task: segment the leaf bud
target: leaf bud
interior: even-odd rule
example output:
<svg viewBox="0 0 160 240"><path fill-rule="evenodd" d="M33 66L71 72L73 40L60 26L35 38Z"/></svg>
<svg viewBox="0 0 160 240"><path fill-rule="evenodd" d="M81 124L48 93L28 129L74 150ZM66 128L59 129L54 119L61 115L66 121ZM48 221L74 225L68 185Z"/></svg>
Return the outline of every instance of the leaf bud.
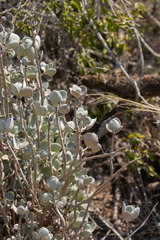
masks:
<svg viewBox="0 0 160 240"><path fill-rule="evenodd" d="M113 133L118 133L122 128L123 127L120 120L118 118L114 118L107 124L106 125L106 129Z"/></svg>
<svg viewBox="0 0 160 240"><path fill-rule="evenodd" d="M91 147L93 147L97 145L98 143L98 136L94 133L86 133L83 137L85 145Z"/></svg>
<svg viewBox="0 0 160 240"><path fill-rule="evenodd" d="M68 114L70 110L69 106L66 104L64 104L60 106L59 109L59 113L64 114Z"/></svg>
<svg viewBox="0 0 160 240"><path fill-rule="evenodd" d="M47 193L44 192L40 194L40 201L43 206L47 206L49 203L50 195L51 194Z"/></svg>
<svg viewBox="0 0 160 240"><path fill-rule="evenodd" d="M43 227L42 226L39 230L39 234L42 239L43 237L43 239L49 235L49 230L47 228Z"/></svg>
<svg viewBox="0 0 160 240"><path fill-rule="evenodd" d="M19 215L23 215L27 213L28 209L28 206L24 207L25 206L21 205L17 207L17 212Z"/></svg>
<svg viewBox="0 0 160 240"><path fill-rule="evenodd" d="M60 187L60 183L58 178L54 176L52 176L48 179L47 183L51 191L52 190L53 191L58 189Z"/></svg>
<svg viewBox="0 0 160 240"><path fill-rule="evenodd" d="M28 86L25 87L20 90L20 96L23 97L28 98L32 97L33 93L33 91L32 87Z"/></svg>

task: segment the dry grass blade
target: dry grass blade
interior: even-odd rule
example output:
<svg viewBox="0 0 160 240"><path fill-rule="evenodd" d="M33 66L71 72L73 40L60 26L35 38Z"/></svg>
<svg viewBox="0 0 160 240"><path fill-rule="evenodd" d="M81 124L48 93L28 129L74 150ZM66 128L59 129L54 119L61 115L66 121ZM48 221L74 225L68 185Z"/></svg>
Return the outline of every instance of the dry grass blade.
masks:
<svg viewBox="0 0 160 240"><path fill-rule="evenodd" d="M99 103L103 104L109 102L113 102L113 101L117 103L117 106L127 108L129 108L130 111L138 111L149 112L160 113L160 108L156 106L152 105L153 106L149 105L142 103L141 103L131 100L125 99L111 93L107 92L104 93L92 94L89 95L93 98L90 101L91 104L95 104Z"/></svg>

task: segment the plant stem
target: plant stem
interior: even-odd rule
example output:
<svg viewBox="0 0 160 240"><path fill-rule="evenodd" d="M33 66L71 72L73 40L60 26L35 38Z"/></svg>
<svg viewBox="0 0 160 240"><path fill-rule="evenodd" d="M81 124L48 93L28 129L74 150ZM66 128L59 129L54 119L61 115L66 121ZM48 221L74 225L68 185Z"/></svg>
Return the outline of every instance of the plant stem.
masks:
<svg viewBox="0 0 160 240"><path fill-rule="evenodd" d="M21 225L22 221L20 220L22 220L22 216L20 214L19 218L18 229L18 240L21 240L21 232L20 234L21 229Z"/></svg>
<svg viewBox="0 0 160 240"><path fill-rule="evenodd" d="M4 90L4 96L2 91L2 100L4 97L4 103L3 110L5 117L6 120L9 116L9 111L8 96L8 90L6 80L4 71L3 58L2 56L4 55L0 54L0 68L1 74L2 86Z"/></svg>
<svg viewBox="0 0 160 240"><path fill-rule="evenodd" d="M126 226L127 238L129 240L131 240L131 237L129 237L130 233L129 235L129 223L127 221Z"/></svg>
<svg viewBox="0 0 160 240"><path fill-rule="evenodd" d="M31 215L31 240L33 240L33 236L34 226L34 212L32 210Z"/></svg>
<svg viewBox="0 0 160 240"><path fill-rule="evenodd" d="M7 215L2 204L1 203L0 201L0 211L3 217L5 223L6 229L8 233L9 236L11 236L9 227L8 224L9 226L8 222Z"/></svg>
<svg viewBox="0 0 160 240"><path fill-rule="evenodd" d="M72 168L75 164L77 160L78 154L79 156L80 146L80 131L78 123L78 121L76 112L77 108L77 99L75 99L74 106L74 113L75 121L76 137L76 151L75 156L73 160L70 165L67 176L65 180L64 189L67 187L70 177L72 173Z"/></svg>
<svg viewBox="0 0 160 240"><path fill-rule="evenodd" d="M32 28L32 33L33 45L35 53L36 66L38 71L37 85L40 93L41 100L41 104L43 107L43 101L44 103L43 99L43 95L42 82L40 67L40 65L38 55L37 49L35 43L35 35L33 31L33 30Z"/></svg>
<svg viewBox="0 0 160 240"><path fill-rule="evenodd" d="M114 155L119 151L125 148L123 147L121 148L120 148L113 152L109 153L105 153L97 155L94 155L90 157L82 159L82 160L71 173L72 174L74 174L80 167L81 166L85 163L91 160L96 159L110 157L108 156Z"/></svg>
<svg viewBox="0 0 160 240"><path fill-rule="evenodd" d="M53 207L55 212L60 219L61 220L62 228L62 240L66 239L65 238L66 228L66 224L65 220L63 216L57 207L55 206L54 201L54 194L52 194L53 201L52 204Z"/></svg>
<svg viewBox="0 0 160 240"><path fill-rule="evenodd" d="M35 116L35 120L37 132L37 146L39 149L40 145L40 131L39 127L38 118L34 104L32 102L32 108Z"/></svg>
<svg viewBox="0 0 160 240"><path fill-rule="evenodd" d="M34 154L33 145L31 142L27 132L24 126L23 119L23 115L22 111L20 97L18 100L19 113L21 126L21 127L26 138L29 144L31 150L33 165L35 165L35 158ZM31 161L32 160L28 159L29 163L29 172L31 187L33 191L33 189L35 190L33 186L32 171L32 166ZM35 181L35 176L34 179ZM35 191L34 192L36 195ZM36 171L35 172L36 174ZM36 188L36 185L35 186Z"/></svg>
<svg viewBox="0 0 160 240"><path fill-rule="evenodd" d="M53 174L52 162L51 153L51 140L50 131L51 125L50 118L46 118L46 119L48 123L48 159L50 167L50 169L51 177Z"/></svg>
<svg viewBox="0 0 160 240"><path fill-rule="evenodd" d="M0 213L1 212L4 219L5 225L6 225L6 229L10 237L9 221L8 223L7 212L8 212L6 207L7 207L6 203L5 194L3 186L3 172L2 165L2 161L0 158L0 187L2 194L2 199L4 204L4 208L1 204L0 207L0 211L1 209ZM3 211L1 210L3 207Z"/></svg>
<svg viewBox="0 0 160 240"><path fill-rule="evenodd" d="M114 159L114 154L110 156L110 176L112 176L114 172L114 167L113 163ZM114 152L114 140L115 136L116 135L112 134L111 145L111 152Z"/></svg>
<svg viewBox="0 0 160 240"><path fill-rule="evenodd" d="M109 183L119 174L127 167L131 164L142 158L143 157L139 157L139 158L133 160L128 163L127 163L119 169L114 173L112 174L114 175L109 176L107 180L102 184L99 186L98 187L96 191L89 197L85 200L80 203L79 205L81 205L88 202L88 201L92 200L92 199L106 188L108 184Z"/></svg>
<svg viewBox="0 0 160 240"><path fill-rule="evenodd" d="M28 190L32 195L33 196L35 197L36 201L38 204L39 206L39 202L36 196L34 196L34 193L29 184L24 174L17 158L11 146L8 141L7 139L6 142L8 148L10 152L13 157L13 158L15 165L18 169L18 171L19 171L26 186Z"/></svg>
<svg viewBox="0 0 160 240"><path fill-rule="evenodd" d="M58 115L58 109L59 108L55 107L56 120L59 134L61 144L62 148L63 160L63 173L64 171L63 179L65 179L66 175L66 161L67 163L65 151L64 140L62 134L61 126L60 125Z"/></svg>

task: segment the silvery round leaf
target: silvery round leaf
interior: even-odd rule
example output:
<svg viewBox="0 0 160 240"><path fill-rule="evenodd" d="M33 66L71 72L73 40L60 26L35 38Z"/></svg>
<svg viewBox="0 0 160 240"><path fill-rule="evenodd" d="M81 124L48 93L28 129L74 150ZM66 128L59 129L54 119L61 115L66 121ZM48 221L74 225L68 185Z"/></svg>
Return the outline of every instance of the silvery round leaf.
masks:
<svg viewBox="0 0 160 240"><path fill-rule="evenodd" d="M139 206L138 208L137 206L131 213L133 217L133 219L135 219L139 216L140 210Z"/></svg>
<svg viewBox="0 0 160 240"><path fill-rule="evenodd" d="M133 220L133 217L131 213L125 211L125 212L122 213L122 215L123 219L127 222L129 222Z"/></svg>

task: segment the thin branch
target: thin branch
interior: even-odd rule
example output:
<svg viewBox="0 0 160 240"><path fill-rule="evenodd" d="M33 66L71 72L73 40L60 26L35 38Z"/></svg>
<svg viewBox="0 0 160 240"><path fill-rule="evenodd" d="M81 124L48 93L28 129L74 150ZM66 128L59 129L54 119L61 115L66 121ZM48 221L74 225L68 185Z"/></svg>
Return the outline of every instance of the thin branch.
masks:
<svg viewBox="0 0 160 240"><path fill-rule="evenodd" d="M139 37L141 41L144 45L154 56L159 57L160 57L160 54L156 53L148 44L140 34Z"/></svg>
<svg viewBox="0 0 160 240"><path fill-rule="evenodd" d="M3 216L7 231L10 237L9 223L8 221L7 214L8 214L6 201L4 188L3 187L3 172L2 161L0 158L0 186L2 197L2 201L3 199L4 206L0 205L0 211L2 215ZM3 211L2 209L3 207Z"/></svg>
<svg viewBox="0 0 160 240"><path fill-rule="evenodd" d="M59 136L62 148L63 160L63 170L64 172L63 177L65 180L66 172L66 167L67 161L66 157L65 150L64 140L62 135L62 131L59 121L58 113L58 109L59 108L55 107L55 112L57 125L59 134Z"/></svg>
<svg viewBox="0 0 160 240"><path fill-rule="evenodd" d="M7 86L6 79L4 71L3 59L3 55L1 53L0 55L0 68L1 74L2 86L4 90L4 95L2 95L2 98L4 98L4 106L5 108L3 109L6 120L9 116L9 111L8 96L8 90Z"/></svg>
<svg viewBox="0 0 160 240"><path fill-rule="evenodd" d="M101 184L93 194L85 200L80 203L79 205L83 204L91 200L97 195L105 189L103 188L106 188L108 184L109 183L117 176L127 167L131 164L141 159L143 157L139 157L139 158L133 160L127 163L115 172L112 176L108 177L108 179L102 184Z"/></svg>
<svg viewBox="0 0 160 240"><path fill-rule="evenodd" d="M8 148L10 152L13 157L14 162L18 169L18 171L19 171L26 186L29 191L32 195L33 197L34 195L34 193L30 186L30 185L27 180L24 174L17 158L9 142L7 141L9 140L5 140ZM35 197L35 198L39 206L39 202L36 196Z"/></svg>
<svg viewBox="0 0 160 240"><path fill-rule="evenodd" d="M39 60L38 53L35 42L35 35L33 30L32 28L32 33L33 45L35 53L36 66L38 71L38 77L36 78L37 80L37 84L41 99L41 104L43 107L43 101L44 103L43 98L43 93L42 84L42 80L40 66Z"/></svg>
<svg viewBox="0 0 160 240"><path fill-rule="evenodd" d="M149 214L142 224L133 232L126 238L126 240L130 240L128 239L133 236L139 229L143 227L149 218L150 216L153 212L157 206L158 205L158 201L154 206Z"/></svg>
<svg viewBox="0 0 160 240"><path fill-rule="evenodd" d="M21 127L26 138L29 144L31 151L32 158L33 164L35 163L35 159L33 145L31 142L27 132L24 126L23 119L23 115L21 105L21 101L19 97L18 102L19 113L20 119ZM34 189L33 187L32 172L32 165L30 159L28 159L29 163L29 167L30 171L29 173L31 185L32 190ZM35 190L34 193L36 193ZM35 181L35 178L34 179Z"/></svg>
<svg viewBox="0 0 160 240"><path fill-rule="evenodd" d="M114 155L113 153L110 157L110 176L112 176L114 172L114 164L113 166L114 159ZM111 152L114 152L114 143L115 135L113 132L111 142Z"/></svg>
<svg viewBox="0 0 160 240"><path fill-rule="evenodd" d="M137 41L140 54L141 64L141 69L140 82L142 78L142 77L144 73L144 59L143 52L141 44L139 35L138 31L133 24L133 28ZM133 22L133 20L131 14L129 12L126 5L123 0L121 0L121 2L129 18L131 18Z"/></svg>
<svg viewBox="0 0 160 240"><path fill-rule="evenodd" d="M147 10L147 14L152 21L156 26L160 27L160 21L153 16L149 11L150 10Z"/></svg>
<svg viewBox="0 0 160 240"><path fill-rule="evenodd" d="M38 118L34 104L32 104L32 108L35 116L35 120L37 132L37 146L39 149L40 145L40 131L39 127Z"/></svg>
<svg viewBox="0 0 160 240"><path fill-rule="evenodd" d="M67 187L70 177L72 173L72 169L76 162L79 154L80 148L80 131L78 123L77 115L76 111L77 109L76 105L77 107L77 99L75 99L74 106L74 115L75 121L76 137L76 152L73 160L70 165L66 179L64 178L65 180L64 189Z"/></svg>
<svg viewBox="0 0 160 240"><path fill-rule="evenodd" d="M7 215L3 206L1 203L1 200L0 203L0 212L2 215L5 223L6 229L7 230L9 237L10 235L10 228L9 230L8 222Z"/></svg>
<svg viewBox="0 0 160 240"><path fill-rule="evenodd" d="M73 174L85 163L91 160L102 158L104 158L108 157L112 155L114 155L121 150L125 148L123 147L121 148L120 148L113 152L109 153L105 153L97 155L94 155L90 157L86 158L83 159L76 167L72 172L71 174Z"/></svg>
<svg viewBox="0 0 160 240"><path fill-rule="evenodd" d="M52 162L51 153L51 136L50 135L51 121L49 117L47 118L46 119L48 123L48 158L50 169L51 177L53 174Z"/></svg>

